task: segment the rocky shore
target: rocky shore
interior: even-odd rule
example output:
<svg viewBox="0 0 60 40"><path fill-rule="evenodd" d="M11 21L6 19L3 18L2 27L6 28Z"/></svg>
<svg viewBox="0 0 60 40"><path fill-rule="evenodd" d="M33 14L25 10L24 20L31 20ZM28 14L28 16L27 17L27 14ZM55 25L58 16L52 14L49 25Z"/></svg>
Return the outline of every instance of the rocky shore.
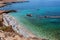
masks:
<svg viewBox="0 0 60 40"><path fill-rule="evenodd" d="M1 0L0 3L9 2L19 2L17 1L22 2L27 1L25 0Z"/></svg>
<svg viewBox="0 0 60 40"><path fill-rule="evenodd" d="M35 35L30 32L22 25L17 22L15 18L7 14L3 14L4 24L4 25L8 26L11 25L13 30L16 32L20 35L22 35L27 38L30 37L35 38L33 37L37 37Z"/></svg>
<svg viewBox="0 0 60 40"><path fill-rule="evenodd" d="M11 4L12 3L19 3L28 2L30 1L22 0L0 0L0 8Z"/></svg>
<svg viewBox="0 0 60 40"><path fill-rule="evenodd" d="M15 18L11 16L4 12L11 12L9 11L4 11L0 10L0 14L1 18L0 17L1 22L0 23L2 22L3 24L3 26L0 26L0 40L44 40L46 39L39 38L37 37L29 31L23 26L19 24ZM15 11L14 10L14 12L15 12ZM3 19L4 20L2 20L2 19ZM0 24L0 25L1 25L2 24Z"/></svg>
<svg viewBox="0 0 60 40"><path fill-rule="evenodd" d="M8 32L0 30L0 40L42 40L44 39L34 38L26 38L21 35L21 36L14 32Z"/></svg>

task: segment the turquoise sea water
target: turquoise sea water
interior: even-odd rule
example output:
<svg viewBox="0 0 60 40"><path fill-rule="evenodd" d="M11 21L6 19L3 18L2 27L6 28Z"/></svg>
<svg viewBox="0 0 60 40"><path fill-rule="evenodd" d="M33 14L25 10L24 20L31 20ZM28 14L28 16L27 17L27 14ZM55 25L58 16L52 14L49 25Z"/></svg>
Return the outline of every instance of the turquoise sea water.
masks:
<svg viewBox="0 0 60 40"><path fill-rule="evenodd" d="M16 18L16 20L19 20L17 21L23 25L34 34L39 37L44 38L51 40L60 40L60 19L51 19L53 18L48 19L50 18L46 19L39 18L40 15L48 15L46 16L51 15L51 16L54 15L60 16L60 0L28 0L31 2L27 3L17 3L5 6L6 7L0 8L0 10L17 10L17 12L15 13L11 13L9 14ZM25 16L28 14L32 14L32 17Z"/></svg>
<svg viewBox="0 0 60 40"><path fill-rule="evenodd" d="M18 21L18 22L22 24L29 30L37 36L43 38L45 38L51 40L60 40L60 19L50 19L52 18L48 19L50 18L46 19L39 18L40 15L60 15L59 12L60 14L60 12L56 10L60 10L58 7L53 8L55 7L49 7L47 8L43 8L37 9L23 10L19 10L15 13L10 13L10 15L14 16ZM25 16L28 14L32 14L32 17Z"/></svg>

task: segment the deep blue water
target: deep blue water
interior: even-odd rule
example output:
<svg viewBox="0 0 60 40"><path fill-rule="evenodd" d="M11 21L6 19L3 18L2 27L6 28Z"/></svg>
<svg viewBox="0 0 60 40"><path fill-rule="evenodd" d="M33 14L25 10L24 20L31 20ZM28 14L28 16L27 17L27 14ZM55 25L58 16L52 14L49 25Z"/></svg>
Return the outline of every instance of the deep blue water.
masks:
<svg viewBox="0 0 60 40"><path fill-rule="evenodd" d="M39 37L44 38L46 38L50 40L60 40L60 19L48 19L50 18L46 19L39 18L40 15L48 15L46 16L51 15L51 16L54 15L60 16L60 0L28 0L31 2L23 3L17 3L10 5L8 5L2 8L0 8L2 10L13 10L11 9L16 10L18 11L15 13L10 13L10 15L14 16L19 22L20 23L21 23L28 29L33 33ZM32 14L32 17L25 16L28 14Z"/></svg>
<svg viewBox="0 0 60 40"><path fill-rule="evenodd" d="M8 5L2 8L0 8L1 11L1 9L5 10L9 10L13 9L18 10L31 9L37 9L47 7L47 8L50 7L56 7L56 8L60 7L60 0L27 0L30 2L20 3L15 3L14 5L14 3L10 5Z"/></svg>

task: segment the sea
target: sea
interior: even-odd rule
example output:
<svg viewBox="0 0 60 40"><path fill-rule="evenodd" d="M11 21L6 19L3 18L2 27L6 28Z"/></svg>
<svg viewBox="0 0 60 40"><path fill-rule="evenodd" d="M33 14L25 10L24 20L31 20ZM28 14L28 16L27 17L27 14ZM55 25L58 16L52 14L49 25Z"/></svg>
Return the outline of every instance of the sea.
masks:
<svg viewBox="0 0 60 40"><path fill-rule="evenodd" d="M21 24L25 26L23 27L25 27L34 34L38 37L43 38L50 40L60 40L60 18L40 18L40 16L60 16L60 0L27 0L30 2L20 3L11 3L11 4L4 7L0 8L0 10L17 10L17 12L13 12L8 14L10 15L16 18L16 20ZM27 16L27 14L31 14L32 16L33 17Z"/></svg>

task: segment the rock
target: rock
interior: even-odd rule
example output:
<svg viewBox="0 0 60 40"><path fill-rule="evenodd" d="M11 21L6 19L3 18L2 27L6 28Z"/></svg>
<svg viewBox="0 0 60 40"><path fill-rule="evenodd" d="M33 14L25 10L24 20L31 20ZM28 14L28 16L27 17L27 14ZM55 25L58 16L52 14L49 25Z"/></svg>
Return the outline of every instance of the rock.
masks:
<svg viewBox="0 0 60 40"><path fill-rule="evenodd" d="M32 14L28 14L25 16L32 17Z"/></svg>
<svg viewBox="0 0 60 40"><path fill-rule="evenodd" d="M0 40L41 40L43 39L35 38L29 38L21 37L17 34L14 32L5 32L1 30L0 31Z"/></svg>
<svg viewBox="0 0 60 40"><path fill-rule="evenodd" d="M4 12L2 13L5 13L16 12L16 10L9 10Z"/></svg>

